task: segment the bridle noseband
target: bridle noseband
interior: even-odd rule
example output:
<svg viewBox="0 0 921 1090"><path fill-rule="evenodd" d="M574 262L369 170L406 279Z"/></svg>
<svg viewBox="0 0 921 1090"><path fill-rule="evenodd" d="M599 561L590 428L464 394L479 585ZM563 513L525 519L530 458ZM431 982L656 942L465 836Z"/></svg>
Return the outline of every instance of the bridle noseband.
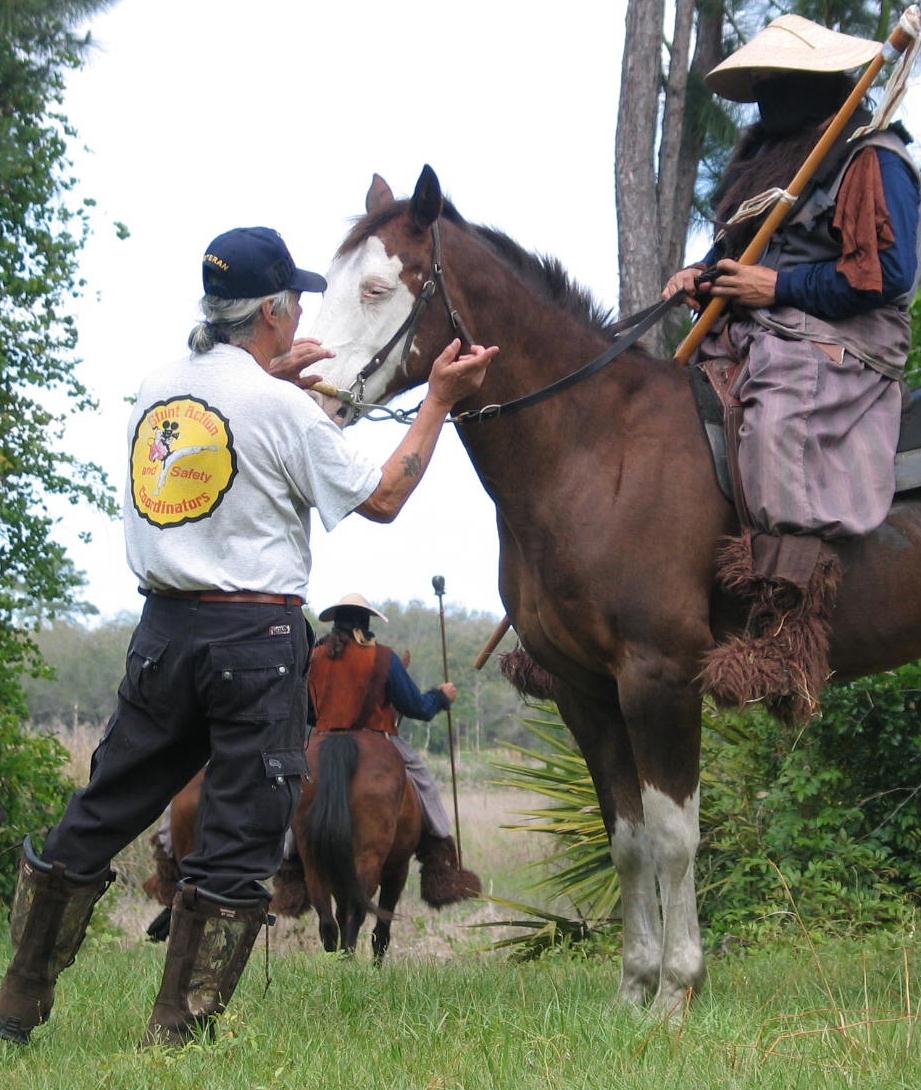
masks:
<svg viewBox="0 0 921 1090"><path fill-rule="evenodd" d="M357 374L348 391L348 398L337 413L338 417L347 417L345 424L351 423L358 411L364 404L364 391L367 380L380 369L402 337L406 337L400 361L400 367L405 373L408 360L415 340L416 332L429 303L436 294L440 293L453 331L460 336L462 343L468 347L474 343L470 333L453 303L445 281L440 230L437 218L431 225L433 245L431 271L405 320L386 343Z"/></svg>

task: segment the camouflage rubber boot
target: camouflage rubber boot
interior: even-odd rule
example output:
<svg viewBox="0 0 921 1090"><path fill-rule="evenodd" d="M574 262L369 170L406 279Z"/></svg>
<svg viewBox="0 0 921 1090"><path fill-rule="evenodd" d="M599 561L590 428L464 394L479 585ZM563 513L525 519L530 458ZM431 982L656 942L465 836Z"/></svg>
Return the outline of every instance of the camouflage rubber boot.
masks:
<svg viewBox="0 0 921 1090"><path fill-rule="evenodd" d="M50 864L38 858L26 836L10 918L14 954L0 988L0 1038L23 1044L27 1044L31 1030L48 1019L53 1004L55 983L60 973L73 962L84 937L94 906L116 876L108 867L93 876L84 877L68 872L61 863Z"/></svg>
<svg viewBox="0 0 921 1090"><path fill-rule="evenodd" d="M432 907L438 908L480 895L482 882L475 873L460 867L453 837L437 837L424 832L415 855L421 864L421 895L424 901Z"/></svg>
<svg viewBox="0 0 921 1090"><path fill-rule="evenodd" d="M209 1029L215 1017L223 1012L234 992L261 926L273 923L265 899L233 900L214 895L187 884L181 884L173 901L169 942L161 985L142 1045L182 1046L203 1029Z"/></svg>

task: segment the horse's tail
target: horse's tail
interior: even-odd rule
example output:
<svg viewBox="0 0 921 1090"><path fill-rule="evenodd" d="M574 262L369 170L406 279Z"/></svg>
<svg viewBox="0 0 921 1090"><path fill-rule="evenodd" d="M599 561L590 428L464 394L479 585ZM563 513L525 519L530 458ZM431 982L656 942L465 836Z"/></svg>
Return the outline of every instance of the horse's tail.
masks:
<svg viewBox="0 0 921 1090"><path fill-rule="evenodd" d="M313 862L332 887L346 891L352 901L366 911L383 918L390 918L391 914L380 909L368 897L357 875L355 864L350 796L350 787L359 763L359 746L354 736L345 730L328 733L324 740L317 790L308 814L306 833Z"/></svg>

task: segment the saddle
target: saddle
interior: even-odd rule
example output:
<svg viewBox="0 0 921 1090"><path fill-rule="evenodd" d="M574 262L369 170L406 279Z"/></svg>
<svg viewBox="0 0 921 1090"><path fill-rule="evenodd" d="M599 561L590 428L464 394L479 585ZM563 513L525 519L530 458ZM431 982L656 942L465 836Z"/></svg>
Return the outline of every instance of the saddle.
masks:
<svg viewBox="0 0 921 1090"><path fill-rule="evenodd" d="M735 465L737 461L738 433L742 418L742 405L731 393L743 364L729 359L711 359L690 365L691 381L696 404L711 449L718 482L723 493L742 515L745 509ZM921 488L921 389L910 391L903 386L903 405L900 434L895 461L896 494Z"/></svg>

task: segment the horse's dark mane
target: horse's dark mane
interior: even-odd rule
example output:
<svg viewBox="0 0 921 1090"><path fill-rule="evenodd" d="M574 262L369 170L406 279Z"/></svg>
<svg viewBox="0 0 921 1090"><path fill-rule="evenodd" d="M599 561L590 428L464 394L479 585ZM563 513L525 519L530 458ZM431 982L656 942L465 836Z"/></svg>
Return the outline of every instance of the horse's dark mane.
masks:
<svg viewBox="0 0 921 1090"><path fill-rule="evenodd" d="M506 234L494 228L469 224L459 213L451 202L446 200L443 206L442 215L444 219L484 242L525 281L545 298L588 325L608 339L613 339L616 323L610 310L602 306L594 299L589 291L571 279L557 258L528 252ZM340 247L337 256L341 256L353 250L372 235L406 210L409 202L404 200L393 203L358 220Z"/></svg>

